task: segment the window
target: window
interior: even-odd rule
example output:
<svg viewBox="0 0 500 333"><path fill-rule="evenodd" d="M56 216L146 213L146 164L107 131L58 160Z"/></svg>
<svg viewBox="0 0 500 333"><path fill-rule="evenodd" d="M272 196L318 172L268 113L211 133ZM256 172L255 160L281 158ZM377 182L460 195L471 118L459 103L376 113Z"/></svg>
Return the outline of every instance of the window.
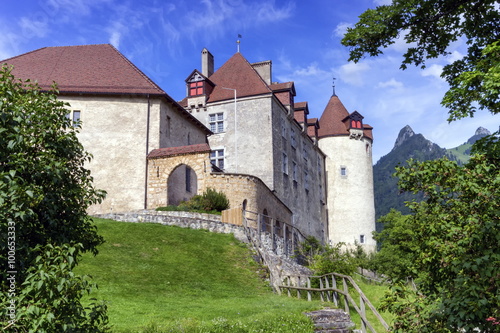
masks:
<svg viewBox="0 0 500 333"><path fill-rule="evenodd" d="M304 171L304 187L306 190L307 192L309 189L309 175L307 171Z"/></svg>
<svg viewBox="0 0 500 333"><path fill-rule="evenodd" d="M347 177L347 168L344 166L343 165L340 169L340 175L343 177Z"/></svg>
<svg viewBox="0 0 500 333"><path fill-rule="evenodd" d="M360 235L360 244L364 244L365 242L365 235L361 234L363 235Z"/></svg>
<svg viewBox="0 0 500 333"><path fill-rule="evenodd" d="M287 132L285 120L282 117L281 119L282 135L283 138L286 138L287 136Z"/></svg>
<svg viewBox="0 0 500 333"><path fill-rule="evenodd" d="M290 139L292 148L296 149L296 137L294 129L291 129L290 135Z"/></svg>
<svg viewBox="0 0 500 333"><path fill-rule="evenodd" d="M170 138L171 128L171 119L168 115L167 117L167 137Z"/></svg>
<svg viewBox="0 0 500 333"><path fill-rule="evenodd" d="M224 150L222 149L218 150L215 150L211 151L210 156L211 163L216 166L222 170L224 169Z"/></svg>
<svg viewBox="0 0 500 333"><path fill-rule="evenodd" d="M199 81L197 82L193 82L189 83L189 96L195 96L202 95L203 93L203 81Z"/></svg>
<svg viewBox="0 0 500 333"><path fill-rule="evenodd" d="M286 154L284 152L283 154L283 159L282 170L284 174L288 175L288 158Z"/></svg>
<svg viewBox="0 0 500 333"><path fill-rule="evenodd" d="M186 190L187 192L191 192L191 168L187 166L186 165L185 172L185 176Z"/></svg>
<svg viewBox="0 0 500 333"><path fill-rule="evenodd" d="M297 182L297 164L294 162L292 162L292 171L293 181L296 182Z"/></svg>
<svg viewBox="0 0 500 333"><path fill-rule="evenodd" d="M306 147L304 147L303 150L303 158L306 163L308 159L308 155ZM306 164L307 166L307 163Z"/></svg>
<svg viewBox="0 0 500 333"><path fill-rule="evenodd" d="M81 124L81 119L80 121L81 115L81 111L77 110L73 110L75 111L70 111L70 113L65 116L72 121L72 126L80 126Z"/></svg>
<svg viewBox="0 0 500 333"><path fill-rule="evenodd" d="M219 113L215 114L210 114L209 117L209 124L210 130L214 133L219 133L224 132L224 117L223 113Z"/></svg>

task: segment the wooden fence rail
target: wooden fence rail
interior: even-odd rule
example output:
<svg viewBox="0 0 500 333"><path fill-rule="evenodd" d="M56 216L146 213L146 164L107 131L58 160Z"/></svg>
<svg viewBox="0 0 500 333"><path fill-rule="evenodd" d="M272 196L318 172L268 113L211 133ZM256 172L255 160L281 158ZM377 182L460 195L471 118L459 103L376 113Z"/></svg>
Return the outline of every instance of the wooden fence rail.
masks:
<svg viewBox="0 0 500 333"><path fill-rule="evenodd" d="M319 294L321 301L333 302L338 307L341 300L343 300L344 309L348 314L350 305L354 308L361 318L361 328L363 333L366 333L368 328L373 333L377 333L366 317L366 307L368 307L384 327L388 331L389 326L364 294L352 278L352 277L336 273L330 273L322 276L292 276L290 275L284 276L282 284L278 287L284 292L285 290L290 298L292 295L291 290L295 290L298 298L301 298L303 293L307 294L307 299L311 302L314 291ZM359 305L351 295L352 288L359 294ZM313 283L319 287L312 287Z"/></svg>

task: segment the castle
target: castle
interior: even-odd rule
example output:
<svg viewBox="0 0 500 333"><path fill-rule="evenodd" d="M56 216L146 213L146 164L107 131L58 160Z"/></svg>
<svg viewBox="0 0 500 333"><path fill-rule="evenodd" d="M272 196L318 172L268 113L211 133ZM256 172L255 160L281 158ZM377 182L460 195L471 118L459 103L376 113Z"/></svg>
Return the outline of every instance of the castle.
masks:
<svg viewBox="0 0 500 333"><path fill-rule="evenodd" d="M194 69L185 79L186 97L180 101L175 101L110 44L76 46L44 48L1 61L14 66L13 74L18 78L36 80L43 89L48 89L53 81L58 83L59 99L69 103L70 118L82 124L78 138L94 158L88 165L96 187L107 191L107 197L101 204L90 207L90 214L149 209L179 203L210 187L225 192L229 199L231 207L259 213L265 218L263 225L279 229L285 224L291 224L303 233L331 243L360 244L371 252L376 246L371 234L375 227L371 149L373 140L371 127L363 122L363 117L358 111L348 112L336 94L332 95L319 119L309 117L308 102L295 102L295 86L293 82L272 82L272 61L249 63L239 51L215 71L213 55L206 49L202 51L201 70Z"/></svg>

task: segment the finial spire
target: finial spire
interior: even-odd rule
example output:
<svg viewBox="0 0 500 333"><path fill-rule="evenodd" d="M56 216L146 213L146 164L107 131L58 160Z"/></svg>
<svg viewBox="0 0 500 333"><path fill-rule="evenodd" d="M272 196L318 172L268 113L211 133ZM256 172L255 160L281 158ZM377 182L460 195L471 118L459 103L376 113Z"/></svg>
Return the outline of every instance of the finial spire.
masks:
<svg viewBox="0 0 500 333"><path fill-rule="evenodd" d="M336 88L335 83L336 78L334 76L333 81L333 87L332 85L333 89L333 95L331 96L336 96L335 86Z"/></svg>
<svg viewBox="0 0 500 333"><path fill-rule="evenodd" d="M237 43L236 41L237 45L237 52L240 53L240 41L239 39L243 37L242 36L241 34L238 34L238 38Z"/></svg>

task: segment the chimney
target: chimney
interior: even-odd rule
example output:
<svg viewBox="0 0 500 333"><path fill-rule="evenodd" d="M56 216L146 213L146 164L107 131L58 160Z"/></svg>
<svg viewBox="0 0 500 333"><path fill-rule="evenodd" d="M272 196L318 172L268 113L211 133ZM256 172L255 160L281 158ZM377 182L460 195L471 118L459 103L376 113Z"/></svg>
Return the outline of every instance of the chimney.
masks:
<svg viewBox="0 0 500 333"><path fill-rule="evenodd" d="M210 77L214 72L214 58L212 54L205 48L202 51L202 74L207 77Z"/></svg>
<svg viewBox="0 0 500 333"><path fill-rule="evenodd" d="M272 83L272 64L271 60L267 60L269 61L264 61L250 64L252 65L252 66L258 73L265 82L269 85Z"/></svg>

